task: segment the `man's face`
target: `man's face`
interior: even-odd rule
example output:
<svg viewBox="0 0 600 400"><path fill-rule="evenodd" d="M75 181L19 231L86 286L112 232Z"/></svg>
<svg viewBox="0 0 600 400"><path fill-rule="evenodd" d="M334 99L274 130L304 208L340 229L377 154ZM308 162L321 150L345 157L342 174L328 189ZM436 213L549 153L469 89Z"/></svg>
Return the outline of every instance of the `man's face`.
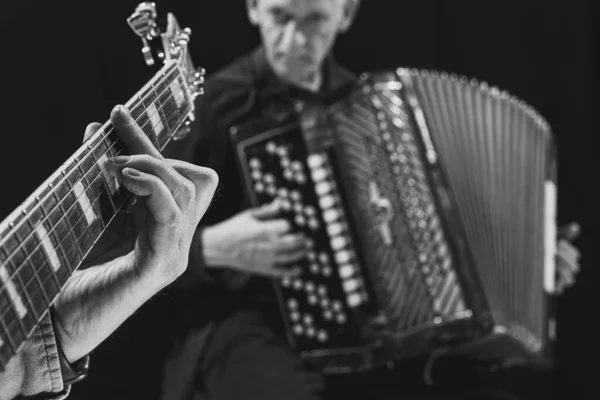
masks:
<svg viewBox="0 0 600 400"><path fill-rule="evenodd" d="M269 63L279 76L294 83L312 79L330 50L341 27L347 19L345 8L346 0L256 0L249 3L250 18L259 28Z"/></svg>

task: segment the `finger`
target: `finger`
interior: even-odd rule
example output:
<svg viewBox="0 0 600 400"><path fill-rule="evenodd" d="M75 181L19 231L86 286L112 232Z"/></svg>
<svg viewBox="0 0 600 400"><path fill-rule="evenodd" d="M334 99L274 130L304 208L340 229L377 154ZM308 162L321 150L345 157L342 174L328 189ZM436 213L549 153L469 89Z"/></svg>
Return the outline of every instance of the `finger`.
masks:
<svg viewBox="0 0 600 400"><path fill-rule="evenodd" d="M180 209L184 209L191 204L195 204L195 187L193 183L182 176L168 163L146 154L127 156L120 156L110 159L107 165L109 170L114 169L118 171L124 168L129 168L158 177L166 186L172 195Z"/></svg>
<svg viewBox="0 0 600 400"><path fill-rule="evenodd" d="M279 214L280 210L280 205L277 199L267 204L260 207L256 208L250 210L251 215L257 219L262 220L266 220L274 218Z"/></svg>
<svg viewBox="0 0 600 400"><path fill-rule="evenodd" d="M574 275L567 270L563 269L559 269L558 272L559 276L558 277L558 282L557 287L561 287L561 291L565 289L566 288L571 287L575 283L575 279Z"/></svg>
<svg viewBox="0 0 600 400"><path fill-rule="evenodd" d="M580 259L581 255L579 250L569 242L565 240L561 240L558 245L557 254L558 256L566 259L570 261L576 262Z"/></svg>
<svg viewBox="0 0 600 400"><path fill-rule="evenodd" d="M580 270L578 259L578 255L571 252L567 251L559 251L556 258L557 262L557 269L567 269L576 272Z"/></svg>
<svg viewBox="0 0 600 400"><path fill-rule="evenodd" d="M569 241L573 241L577 239L581 232L581 228L579 224L574 222L567 225L568 226L561 227L558 231L558 238L561 239L565 239Z"/></svg>
<svg viewBox="0 0 600 400"><path fill-rule="evenodd" d="M287 220L283 219L278 219L276 220L266 221L261 224L263 233L268 237L275 237L289 232L291 228L291 224Z"/></svg>
<svg viewBox="0 0 600 400"><path fill-rule="evenodd" d="M83 141L84 142L85 142L97 131L101 128L102 124L97 122L93 122L93 123L88 124L85 130Z"/></svg>
<svg viewBox="0 0 600 400"><path fill-rule="evenodd" d="M260 271L261 274L267 276L274 278L289 278L296 277L300 275L302 271L301 267L296 266L286 267L278 265L268 267Z"/></svg>
<svg viewBox="0 0 600 400"><path fill-rule="evenodd" d="M200 214L204 214L211 202L218 186L219 180L219 176L214 170L207 168L198 166L178 160L173 160L169 159L168 162L177 172L194 184L196 192L196 200L197 210Z"/></svg>
<svg viewBox="0 0 600 400"><path fill-rule="evenodd" d="M279 237L273 241L274 246L277 252L282 252L282 253L304 249L308 250L308 244L306 239L303 234L287 234Z"/></svg>
<svg viewBox="0 0 600 400"><path fill-rule="evenodd" d="M288 263L297 262L305 258L308 252L307 248L302 248L298 249L285 252L280 252L276 253L276 261L283 264Z"/></svg>
<svg viewBox="0 0 600 400"><path fill-rule="evenodd" d="M147 154L160 159L164 159L160 153L154 146L150 140L142 130L125 107L119 105L115 107L111 113L111 121L117 132L119 137L128 149L130 154Z"/></svg>
<svg viewBox="0 0 600 400"><path fill-rule="evenodd" d="M146 204L155 221L159 224L169 224L178 225L181 218L181 213L171 193L163 181L153 175L136 170L132 168L124 168L121 172L121 178L123 185L131 192L138 196L143 196L147 197Z"/></svg>

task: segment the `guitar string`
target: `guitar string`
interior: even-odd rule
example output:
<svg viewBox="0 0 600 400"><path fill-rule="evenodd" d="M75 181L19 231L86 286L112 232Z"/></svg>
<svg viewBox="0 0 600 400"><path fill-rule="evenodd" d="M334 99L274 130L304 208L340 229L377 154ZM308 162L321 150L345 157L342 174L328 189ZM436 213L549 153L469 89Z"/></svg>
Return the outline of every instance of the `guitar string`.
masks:
<svg viewBox="0 0 600 400"><path fill-rule="evenodd" d="M74 163L74 167L69 173L64 175L60 182L52 186L57 187L64 183L72 175L73 171L77 169L77 167L81 167L81 165L86 159L94 154L93 150L97 149L102 143L107 144L103 141L112 133L112 129L111 131L107 132L97 144L83 157L79 160ZM73 192L73 187L64 195L52 209L45 213L51 213ZM23 242L33 235L33 230L20 244L20 245L15 248L12 253L7 256L7 260L10 260L14 254L22 247ZM88 174L92 170L97 166L102 172L104 168L100 168L100 161L97 161L92 164L88 170L83 172L82 178ZM27 217L29 217L42 206L45 199L43 199L27 213ZM160 106L160 112L159 110L151 116L153 116L162 111L170 111L167 109L173 105L170 101L169 103ZM108 154L108 151L112 150L115 145L119 144L120 140L117 139L111 144L103 154L104 155ZM6 237L6 241L14 231L18 230L25 221L24 222L14 227L9 233ZM148 121L147 121L142 125L142 129L146 127L148 123L152 123L151 117L148 117ZM39 221L42 223L47 222L48 218L46 217ZM136 121L137 123L145 114L141 114ZM153 125L153 129L158 126L158 122L157 125ZM53 194L51 193L45 196L50 196ZM175 107L176 111L180 108ZM169 96L175 99L172 95ZM162 118L160 123L162 124ZM81 180L79 179L77 183ZM28 218L23 218L25 220ZM86 189L90 187L88 186Z"/></svg>
<svg viewBox="0 0 600 400"><path fill-rule="evenodd" d="M42 245L41 242L50 237L50 235L62 220L63 222L71 209L76 206L76 200L69 208L66 212L64 217L62 217L58 220L53 228L48 231L48 235L44 238L40 240L40 244L33 249L33 252L37 251ZM10 261L15 255L17 251L21 249L29 238L35 234L33 230L21 243L8 257L6 261ZM14 272L9 278L12 282L19 273L20 273L31 256L29 256L22 262L20 266L16 268ZM61 203L66 199L68 195L72 193L73 189L71 189L53 208L52 210L47 212L47 214L53 213L56 208L60 207ZM86 190L93 186L97 181L98 179L102 179L102 173L99 173L93 180L90 184L87 185ZM84 173L83 174L82 178L77 181L81 183L83 178L85 178L94 167L99 165L99 162L95 162L89 170ZM86 213L89 209L83 210L82 216L75 222L75 226L85 215L85 211ZM114 148L118 141L115 141L108 149L107 153ZM161 105L161 110L164 111L166 110L168 106L172 106L172 104L167 104L166 107ZM46 222L50 217L46 217L37 224ZM145 127L149 123L153 121L149 118L147 122L142 126ZM4 290L8 290L3 287L0 290L0 296ZM79 243L80 236L77 240L76 244L80 244ZM93 153L90 153L83 158L86 158ZM47 263L46 261L42 266L42 269ZM37 272L40 272L40 270L35 270L37 277ZM74 233L71 228L68 230ZM31 280L27 283L27 284L31 284ZM156 128L157 124L152 128ZM93 200L95 201L98 196ZM68 249L69 251L72 247ZM113 181L108 182L112 183ZM177 110L179 109L175 107ZM61 242L59 245L63 243ZM116 154L119 155L120 153Z"/></svg>
<svg viewBox="0 0 600 400"><path fill-rule="evenodd" d="M151 96L155 94L155 90L148 92L147 96L137 98L132 105L131 109L134 109L140 105L144 106L143 105L144 100L146 100ZM12 232L16 230L24 223L27 218L23 218L24 221L13 227L9 230L4 238L2 238L0 246L4 244L9 237L10 237ZM106 138L108 138L112 130L109 130L109 132L101 132L105 134L104 136L100 135L100 138L92 150L88 148L88 154L94 150L103 143ZM173 74L171 69L167 75L166 71L157 83L156 82L157 86L165 82ZM38 209L43 202L43 198L39 203L35 205L32 209L27 212L27 217L30 217L32 213ZM72 164L73 168L79 167L82 162L87 156L87 153L82 160L77 160ZM58 186L62 184L67 178L68 174L62 177L58 183L52 185L54 186ZM166 92L170 87L168 84L165 88L157 97L156 95L156 100ZM145 114L141 113L135 120L137 122ZM157 109L157 113L164 107L161 104ZM151 116L148 116L149 121ZM45 196L50 196L50 193ZM98 164L96 163L92 168ZM176 75L179 77L179 74ZM172 95L169 96L172 97ZM151 103L154 104L154 102Z"/></svg>
<svg viewBox="0 0 600 400"><path fill-rule="evenodd" d="M48 266L48 262L47 258L44 259L44 263L38 268L33 268L34 274L24 285L21 278L18 274L27 266L26 264L31 256L30 254L21 264L10 278L12 282L16 276L21 283L22 290L17 289L17 294L24 294L27 300L31 305L31 311L38 319L37 312L34 303L26 290L31 285L33 281L37 280L44 298L46 299L46 308L53 301L53 297L57 295L61 288L64 283L59 281L55 272L51 272L51 274L42 280L38 273L41 272L44 267ZM75 233L70 227L69 229L70 233L75 239L70 247L66 250L62 248L62 243L67 239L65 238L59 242L60 249L64 254L66 260L66 256L76 245L80 252L83 253L80 246L81 239L89 233L86 229L79 237L75 237ZM45 284L48 280L53 278L58 282L56 286L60 289L57 293L52 294L52 299L50 299L45 289ZM0 311L0 318L4 325L6 325L4 318L8 312L12 311L17 315L14 305L12 303L12 299L9 293L8 297L9 297L11 301L7 304L10 306ZM101 195L107 192L102 190L91 202L92 206L84 210L79 218L75 222L73 225L76 225L84 218L87 211L94 208L93 206ZM27 335L26 327L24 325L22 319L19 318L19 322L18 324L23 335ZM104 179L101 173L96 175L88 186L88 188L93 186L98 179ZM76 206L76 202L74 202L65 213L65 217L61 217L58 221L62 221L65 219L71 209ZM5 291L9 290L7 286L3 286L0 290L0 297ZM106 229L106 225L102 219L103 226L101 235ZM40 248L41 243L31 252L34 253ZM120 209L124 205L127 199L116 208ZM58 226L58 222L49 232L48 237L50 236L50 232L54 230L54 228ZM69 270L69 274L72 274L73 270L66 266ZM83 178L92 170L88 170L82 178ZM115 143L108 149L112 149L116 143ZM89 251L91 247L89 248L84 251ZM114 179L108 183L112 183L115 179ZM105 184L101 187L106 188ZM116 212L111 218L116 215ZM118 155L122 153L117 153Z"/></svg>

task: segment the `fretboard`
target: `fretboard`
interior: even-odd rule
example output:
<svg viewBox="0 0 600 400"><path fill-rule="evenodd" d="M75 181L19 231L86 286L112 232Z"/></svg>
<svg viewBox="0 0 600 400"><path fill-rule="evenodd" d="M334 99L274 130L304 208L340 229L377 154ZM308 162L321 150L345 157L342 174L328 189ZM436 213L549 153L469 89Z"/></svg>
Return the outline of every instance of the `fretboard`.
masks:
<svg viewBox="0 0 600 400"><path fill-rule="evenodd" d="M16 210L0 223L0 370L5 366L44 315L68 279L81 263L118 212L126 203L130 195L115 179L106 173L104 166L108 159L122 153L125 149L108 121L81 147ZM167 64L125 105L156 148L162 151L180 127L191 110L192 102L182 73L175 61Z"/></svg>

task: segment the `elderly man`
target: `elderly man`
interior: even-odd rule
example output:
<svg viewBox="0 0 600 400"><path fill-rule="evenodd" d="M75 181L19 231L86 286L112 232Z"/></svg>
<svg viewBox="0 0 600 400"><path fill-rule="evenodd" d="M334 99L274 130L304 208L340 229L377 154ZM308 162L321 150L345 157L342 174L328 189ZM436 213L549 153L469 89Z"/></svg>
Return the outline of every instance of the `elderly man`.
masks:
<svg viewBox="0 0 600 400"><path fill-rule="evenodd" d="M263 45L212 76L206 83L206 95L201 98L197 108L197 127L188 139L171 150L184 160L215 169L222 182L216 200L197 231L187 271L177 282L182 289L174 295L183 307L181 318L183 329L175 353L167 365L164 399L189 398L188 390L201 391L211 400L294 400L320 399L326 397L324 380L318 372L310 370L288 346L280 329L279 316L268 279L294 275L298 271L284 267L303 258L307 251L306 238L291 231L289 222L279 217L276 203L253 209L245 209L242 179L238 173L229 133L231 127L258 117L267 117L274 121L283 121L293 113L297 102L323 104L328 95L357 78L353 74L336 63L330 53L337 36L350 28L359 7L359 0L246 0L249 21L259 29ZM185 387L188 380L196 381L195 387Z"/></svg>

